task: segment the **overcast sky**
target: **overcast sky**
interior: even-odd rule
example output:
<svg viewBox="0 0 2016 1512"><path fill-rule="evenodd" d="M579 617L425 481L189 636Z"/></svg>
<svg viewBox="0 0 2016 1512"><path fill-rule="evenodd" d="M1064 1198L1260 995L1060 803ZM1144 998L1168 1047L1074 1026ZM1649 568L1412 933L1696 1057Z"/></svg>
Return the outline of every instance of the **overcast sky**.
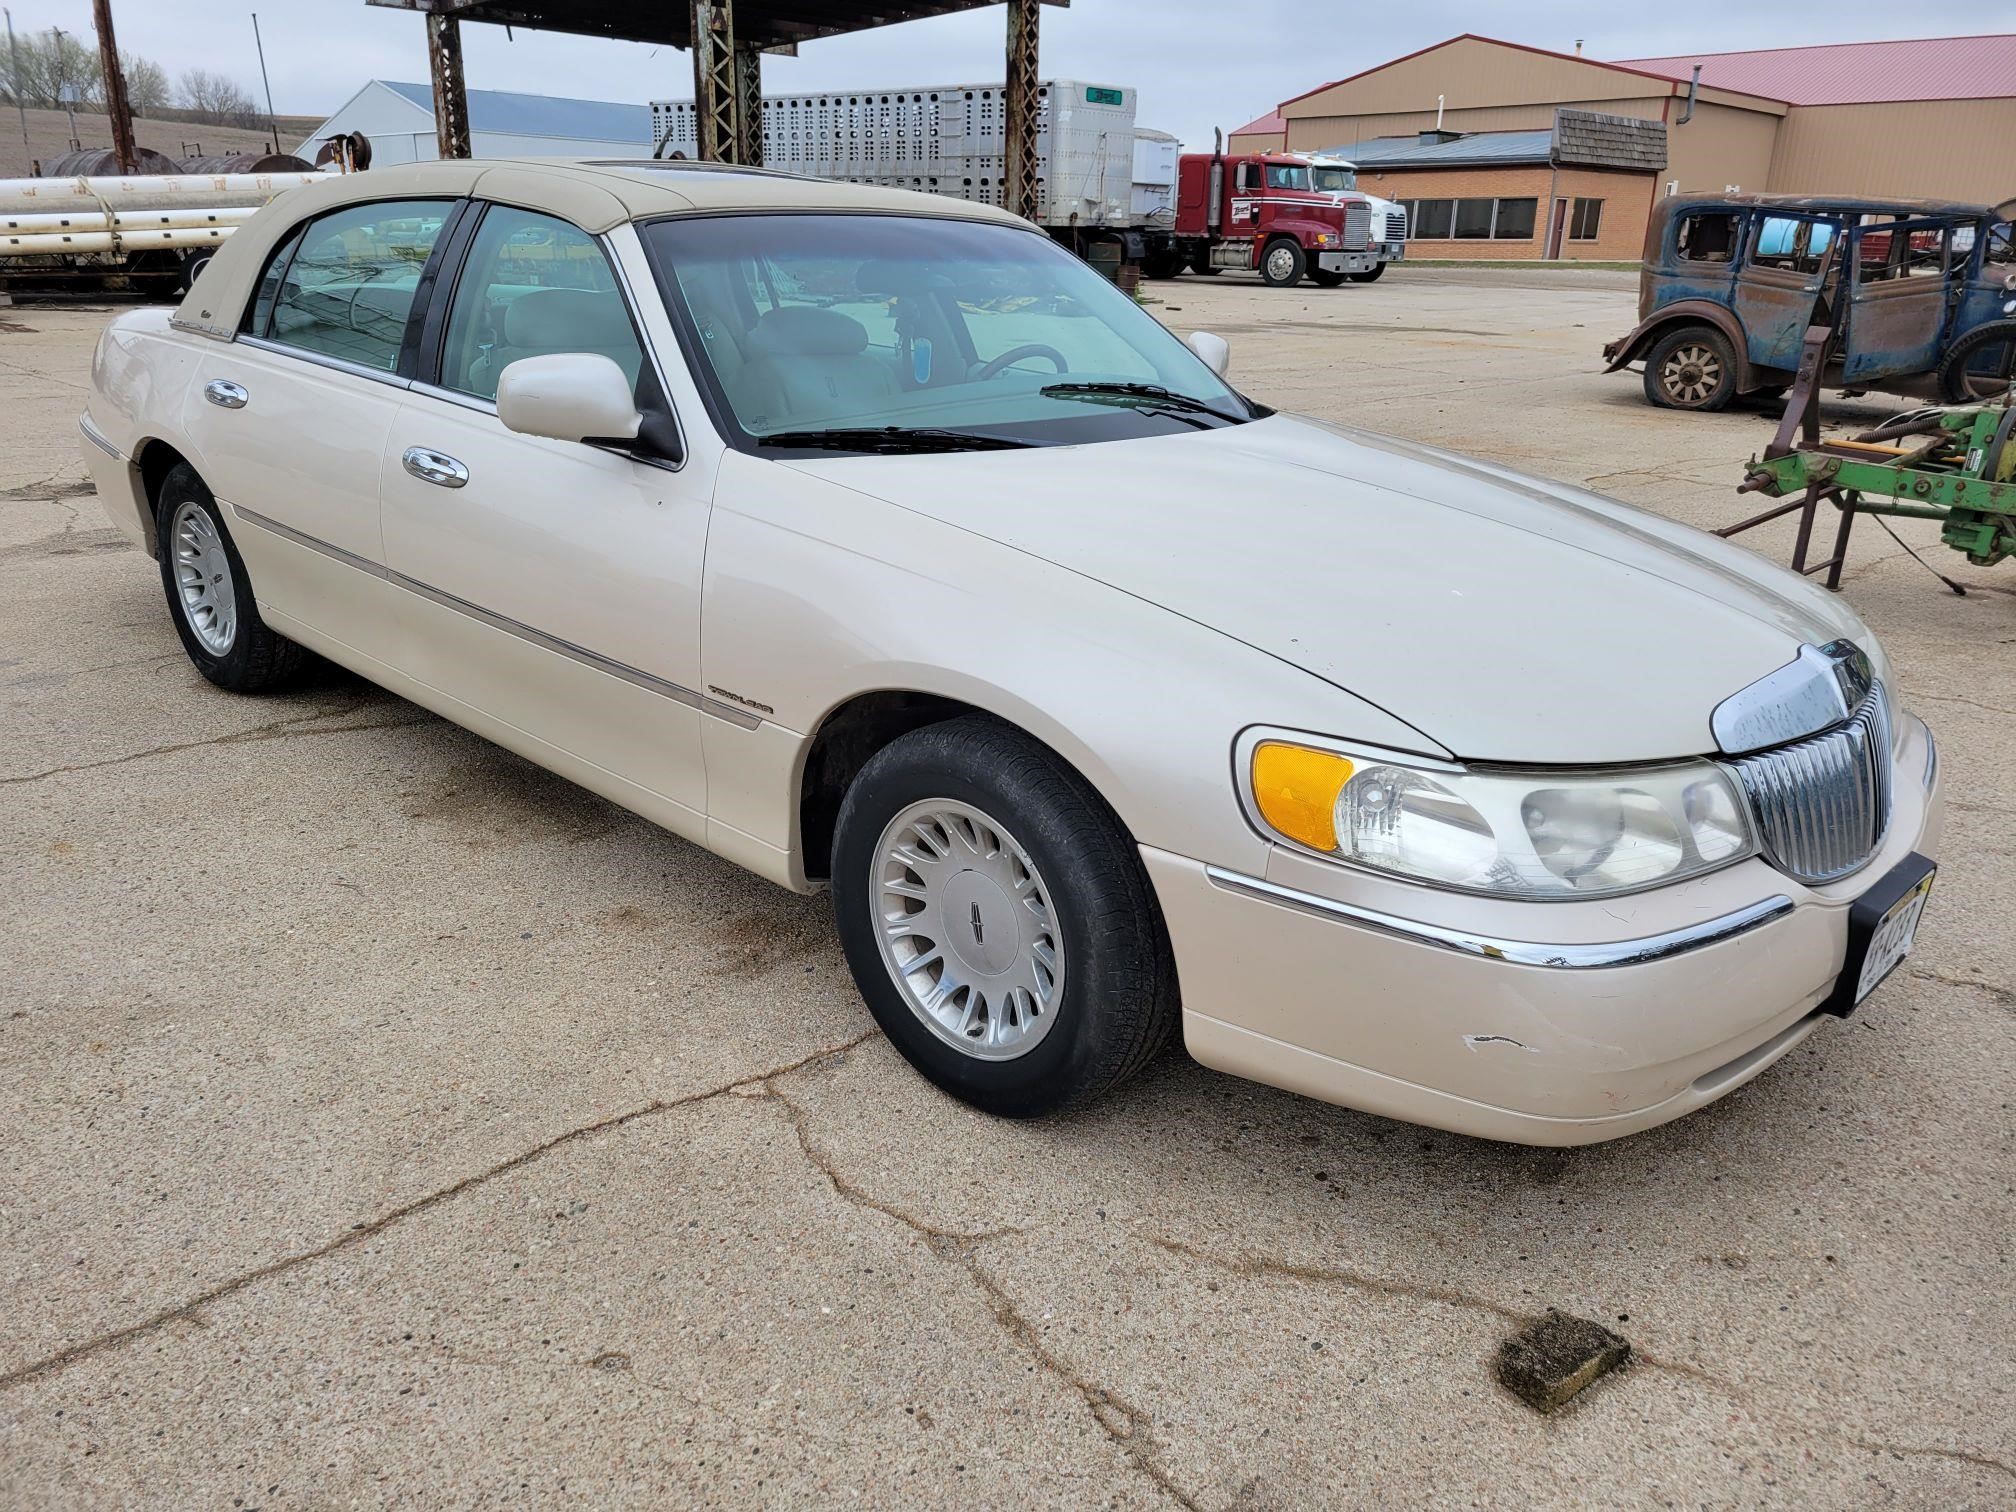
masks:
<svg viewBox="0 0 2016 1512"><path fill-rule="evenodd" d="M1352 6L1308 0L1075 0L1069 10L1043 9L1043 75L1135 87L1141 92L1139 123L1171 131L1193 146L1268 110L1281 99L1466 31L1566 52L1581 38L1590 57L1612 58L1944 34L1969 30L1960 17L1883 0L1831 0L1824 5L1772 0L1694 0L1670 7L1619 0L1529 0L1458 4L1440 0ZM283 114L328 114L371 77L424 82L427 76L423 20L416 14L345 0L262 0L257 4L276 105ZM782 92L992 81L1002 77L1003 10L993 4L972 13L902 24L804 46L801 57L765 59L765 89ZM691 95L691 63L685 52L518 30L508 42L501 27L467 26L464 33L468 85L636 102ZM174 75L193 66L228 72L259 93L250 11L231 0L112 0L121 47L156 59ZM90 0L11 0L17 32L58 26L87 37L92 27Z"/></svg>

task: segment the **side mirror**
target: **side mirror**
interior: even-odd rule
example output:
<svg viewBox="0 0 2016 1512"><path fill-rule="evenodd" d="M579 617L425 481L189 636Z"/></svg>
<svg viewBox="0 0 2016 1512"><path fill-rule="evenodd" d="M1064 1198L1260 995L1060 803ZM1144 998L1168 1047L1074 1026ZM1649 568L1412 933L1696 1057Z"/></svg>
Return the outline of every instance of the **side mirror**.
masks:
<svg viewBox="0 0 2016 1512"><path fill-rule="evenodd" d="M1225 339L1209 332L1197 331L1185 338L1185 344L1216 376L1223 377L1229 366L1230 348Z"/></svg>
<svg viewBox="0 0 2016 1512"><path fill-rule="evenodd" d="M635 405L631 382L613 360L602 354L575 352L522 358L507 365L500 374L496 398L498 418L512 432L571 442L632 440L638 436L643 419Z"/></svg>

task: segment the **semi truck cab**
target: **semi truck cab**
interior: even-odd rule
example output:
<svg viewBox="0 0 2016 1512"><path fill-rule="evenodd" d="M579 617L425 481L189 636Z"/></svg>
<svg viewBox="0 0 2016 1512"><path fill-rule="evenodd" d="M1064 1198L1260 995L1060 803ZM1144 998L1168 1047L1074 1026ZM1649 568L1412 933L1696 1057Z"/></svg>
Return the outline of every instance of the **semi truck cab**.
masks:
<svg viewBox="0 0 2016 1512"><path fill-rule="evenodd" d="M1315 189L1307 159L1283 153L1228 154L1217 152L1184 154L1179 158L1176 225L1170 260L1202 274L1232 269L1257 271L1270 286L1291 287L1305 276L1327 288L1378 269L1380 260L1369 250L1370 208L1363 204L1346 204Z"/></svg>
<svg viewBox="0 0 2016 1512"><path fill-rule="evenodd" d="M1368 249L1374 254L1378 265L1370 273L1353 275L1361 281L1369 281L1383 272L1385 264L1404 259L1407 232L1406 212L1400 204L1371 195L1358 187L1357 165L1343 158L1326 155L1313 155L1308 158L1313 189L1344 204L1361 203L1368 209Z"/></svg>

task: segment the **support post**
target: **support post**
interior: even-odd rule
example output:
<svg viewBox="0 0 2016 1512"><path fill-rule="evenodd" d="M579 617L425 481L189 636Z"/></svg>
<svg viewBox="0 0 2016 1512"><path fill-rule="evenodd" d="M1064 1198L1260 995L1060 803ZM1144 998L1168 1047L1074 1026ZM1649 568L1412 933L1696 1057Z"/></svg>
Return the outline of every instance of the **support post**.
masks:
<svg viewBox="0 0 2016 1512"><path fill-rule="evenodd" d="M118 54L109 0L93 0L94 20L98 35L106 107L120 173L129 176L137 171L138 159L130 108L123 71Z"/></svg>
<svg viewBox="0 0 2016 1512"><path fill-rule="evenodd" d="M734 161L744 166L761 167L764 161L761 71L761 48L738 42L733 48L733 59L738 129L738 146Z"/></svg>
<svg viewBox="0 0 2016 1512"><path fill-rule="evenodd" d="M1007 0L1006 81L1003 99L1005 162L1003 206L1014 214L1034 222L1039 212L1038 136L1037 121L1039 78L1039 26L1040 0Z"/></svg>
<svg viewBox="0 0 2016 1512"><path fill-rule="evenodd" d="M451 14L428 12L427 20L431 81L436 122L438 155L443 159L467 159L473 155L469 123L458 18Z"/></svg>
<svg viewBox="0 0 2016 1512"><path fill-rule="evenodd" d="M739 122L741 113L731 0L694 0L691 38L695 78L695 120L697 155L702 161L738 162L743 143Z"/></svg>

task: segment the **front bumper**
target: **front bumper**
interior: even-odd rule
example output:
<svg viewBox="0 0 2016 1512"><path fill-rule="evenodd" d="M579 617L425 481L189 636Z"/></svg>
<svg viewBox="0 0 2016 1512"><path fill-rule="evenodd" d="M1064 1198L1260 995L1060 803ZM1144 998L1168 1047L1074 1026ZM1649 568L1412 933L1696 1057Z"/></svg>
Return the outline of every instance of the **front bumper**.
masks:
<svg viewBox="0 0 2016 1512"><path fill-rule="evenodd" d="M1358 252L1325 250L1317 252L1314 260L1317 268L1322 272L1346 274L1369 271L1376 265L1379 259L1373 249Z"/></svg>
<svg viewBox="0 0 2016 1512"><path fill-rule="evenodd" d="M1401 241L1387 241L1376 245L1371 249L1379 261L1399 261L1404 259L1406 245Z"/></svg>
<svg viewBox="0 0 2016 1512"><path fill-rule="evenodd" d="M1674 1119L1740 1086L1831 1019L1820 1011L1843 967L1852 901L1913 851L1936 855L1942 810L1925 727L1908 716L1889 828L1875 858L1848 880L1808 889L1756 860L1657 893L1585 904L1522 904L1436 893L1276 851L1265 878L1245 878L1144 846L1177 957L1186 1047L1202 1064L1345 1106L1476 1136L1537 1145L1580 1145L1635 1132ZM1392 903L1410 898L1441 918L1400 920ZM1548 948L1511 943L1553 938L1569 942Z"/></svg>

